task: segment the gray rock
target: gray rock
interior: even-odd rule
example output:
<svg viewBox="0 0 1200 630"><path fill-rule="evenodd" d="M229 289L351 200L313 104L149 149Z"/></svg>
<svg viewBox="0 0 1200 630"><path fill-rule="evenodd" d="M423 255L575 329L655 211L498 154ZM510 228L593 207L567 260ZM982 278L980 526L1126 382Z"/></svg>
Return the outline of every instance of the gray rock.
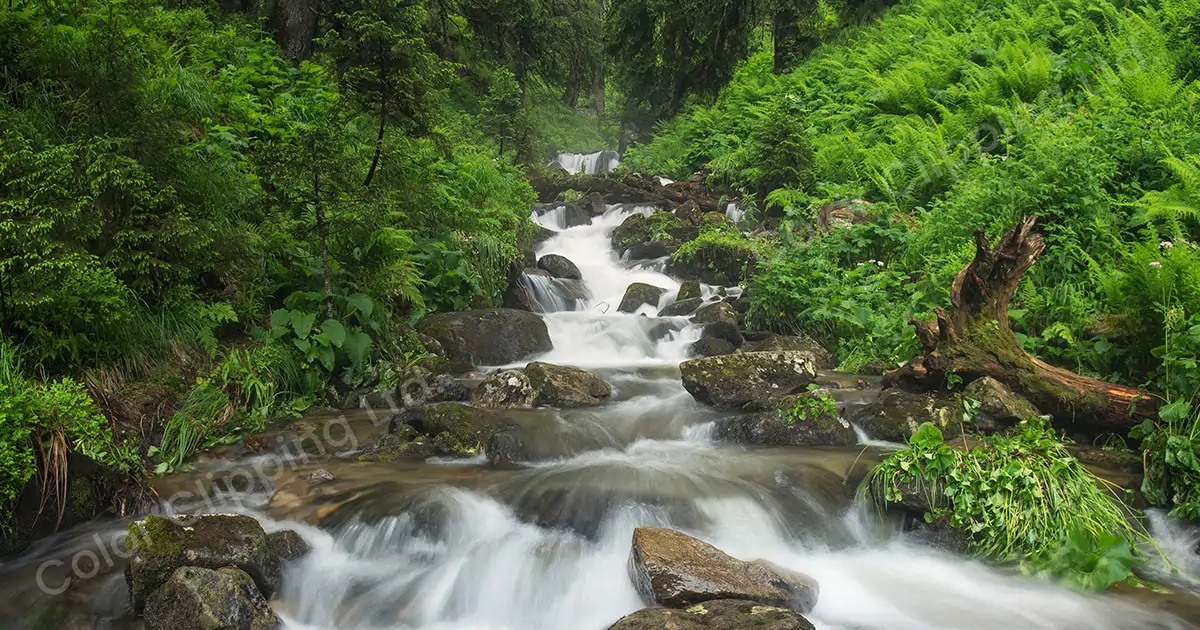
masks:
<svg viewBox="0 0 1200 630"><path fill-rule="evenodd" d="M1039 415L1037 408L1026 399L1016 394L1004 384L993 378L985 376L969 383L963 392L963 396L981 402L980 413L989 419L999 422L1015 422Z"/></svg>
<svg viewBox="0 0 1200 630"><path fill-rule="evenodd" d="M760 401L797 392L816 380L816 372L812 355L804 352L793 351L789 352L752 352L689 360L680 365L683 387L699 401L723 409L737 408L751 402Z"/></svg>
<svg viewBox="0 0 1200 630"><path fill-rule="evenodd" d="M612 389L609 384L592 373L572 367L562 366L539 362L531 362L526 367L524 373L528 381L537 393L536 405L564 408L579 407L600 404L612 394Z"/></svg>
<svg viewBox="0 0 1200 630"><path fill-rule="evenodd" d="M749 601L728 599L707 601L682 610L655 607L643 609L625 616L608 630L815 630L814 626L803 617L793 611Z"/></svg>
<svg viewBox="0 0 1200 630"><path fill-rule="evenodd" d="M405 407L418 407L441 402L460 402L468 399L469 393L466 387L462 382L448 374L439 374L428 378L418 377L402 383L398 388L401 400Z"/></svg>
<svg viewBox="0 0 1200 630"><path fill-rule="evenodd" d="M303 558L311 552L311 546L296 532L289 529L268 534L268 543L276 557L281 563L295 562Z"/></svg>
<svg viewBox="0 0 1200 630"><path fill-rule="evenodd" d="M674 214L680 219L686 223L692 225L699 225L704 214L701 208L693 200L689 200L675 209Z"/></svg>
<svg viewBox="0 0 1200 630"><path fill-rule="evenodd" d="M434 446L447 454L474 454L487 442L493 434L512 426L511 422L499 414L489 410L456 403L440 403L426 408L422 420L423 429L426 434L434 436Z"/></svg>
<svg viewBox="0 0 1200 630"><path fill-rule="evenodd" d="M819 588L815 580L797 573L782 575L770 566L760 562L747 562L730 556L709 544L672 529L639 526L634 532L629 567L630 576L635 587L645 603L677 608L683 608L712 600L737 599L785 608L801 613L810 611L817 602Z"/></svg>
<svg viewBox="0 0 1200 630"><path fill-rule="evenodd" d="M619 312L632 313L636 311L644 304L648 304L652 306L657 305L661 297L666 291L665 289L648 284L635 282L629 285L618 308Z"/></svg>
<svg viewBox="0 0 1200 630"><path fill-rule="evenodd" d="M271 610L250 576L235 568L221 568L214 570L200 567L184 566L175 570L162 585L150 595L145 608L145 621L147 630L272 630L281 626L279 619Z"/></svg>
<svg viewBox="0 0 1200 630"><path fill-rule="evenodd" d="M830 352L810 337L801 335L791 336L771 335L750 348L754 351L764 352L775 351L802 351L812 353L817 370L831 370L837 367L837 360Z"/></svg>
<svg viewBox="0 0 1200 630"><path fill-rule="evenodd" d="M726 321L720 321L708 324L706 324L702 332L702 339L720 339L726 341L736 348L741 347L744 342L741 332L737 324Z"/></svg>
<svg viewBox="0 0 1200 630"><path fill-rule="evenodd" d="M471 404L477 407L488 408L532 408L538 405L538 391L534 388L526 374L518 370L505 370L492 375L485 379L471 394Z"/></svg>
<svg viewBox="0 0 1200 630"><path fill-rule="evenodd" d="M198 516L183 515L166 517L150 516L130 524L125 549L130 555L126 576L135 613L142 612L148 597L168 580L177 569L186 566L216 569L233 565L246 572L265 596L271 596L278 584L279 562L261 525L251 517L239 515L208 515Z"/></svg>
<svg viewBox="0 0 1200 630"><path fill-rule="evenodd" d="M687 280L682 282L676 299L677 301L681 301L696 298L701 298L702 295L700 283L696 280Z"/></svg>
<svg viewBox="0 0 1200 630"><path fill-rule="evenodd" d="M309 478L309 482L314 485L333 481L337 478L331 472L325 469L319 469L311 474Z"/></svg>
<svg viewBox="0 0 1200 630"><path fill-rule="evenodd" d="M463 372L469 371L473 366L502 365L515 362L531 355L547 352L553 348L545 323L541 317L529 312L512 309L478 309L449 313L443 313L426 317L417 325L420 331L436 339L442 346L454 369Z"/></svg>
<svg viewBox="0 0 1200 630"><path fill-rule="evenodd" d="M729 342L723 339L717 338L703 338L691 344L689 351L692 356L701 357L712 357L732 354L736 352L736 348Z"/></svg>
<svg viewBox="0 0 1200 630"><path fill-rule="evenodd" d="M695 297L677 301L667 306L658 313L658 317L665 317L682 316L691 314L704 303L700 297Z"/></svg>
<svg viewBox="0 0 1200 630"><path fill-rule="evenodd" d="M561 279L569 279L578 280L582 279L582 274L578 267L570 260L562 256L554 254L547 254L539 259L537 263L538 268L546 271L553 277Z"/></svg>
<svg viewBox="0 0 1200 630"><path fill-rule="evenodd" d="M867 404L847 408L848 420L860 427L871 439L906 442L923 422L933 422L947 438L961 435L962 404L957 397L933 393L916 393L894 388L884 390L874 401Z"/></svg>
<svg viewBox="0 0 1200 630"><path fill-rule="evenodd" d="M700 307L692 317L693 322L700 324L711 324L721 322L729 323L736 326L738 322L738 314L728 303L722 302L716 302Z"/></svg>
<svg viewBox="0 0 1200 630"><path fill-rule="evenodd" d="M764 410L756 413L721 419L716 422L714 433L716 439L745 444L757 444L807 446L842 446L853 445L858 442L856 434L849 422L839 417L837 413L827 413L810 407L802 414L796 412L797 402L803 397L811 397L816 394L807 393L775 398L762 405Z"/></svg>

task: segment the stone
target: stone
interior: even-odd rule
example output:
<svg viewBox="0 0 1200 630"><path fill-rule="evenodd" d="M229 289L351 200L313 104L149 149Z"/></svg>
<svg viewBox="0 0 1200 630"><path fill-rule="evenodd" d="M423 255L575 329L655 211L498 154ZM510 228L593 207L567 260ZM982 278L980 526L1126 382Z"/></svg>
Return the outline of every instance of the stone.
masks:
<svg viewBox="0 0 1200 630"><path fill-rule="evenodd" d="M541 257L536 264L538 268L547 272L554 278L580 280L582 279L582 274L578 267L571 261L565 257L554 254L548 254Z"/></svg>
<svg viewBox="0 0 1200 630"><path fill-rule="evenodd" d="M788 395L801 390L817 380L814 359L810 353L791 351L787 352L751 352L689 360L679 365L684 388L698 401L722 409L737 408L754 401L764 401L771 397Z"/></svg>
<svg viewBox="0 0 1200 630"><path fill-rule="evenodd" d="M692 225L700 225L702 217L704 213L695 201L689 200L676 208L674 212L675 216L686 223Z"/></svg>
<svg viewBox="0 0 1200 630"><path fill-rule="evenodd" d="M989 419L998 422L1015 422L1040 415L1037 408L1026 399L1016 394L1004 384L994 378L986 376L970 382L963 391L963 396L980 402L980 413Z"/></svg>
<svg viewBox="0 0 1200 630"><path fill-rule="evenodd" d="M696 311L692 318L693 322L699 324L711 324L721 322L737 325L739 319L737 313L730 304L723 302L715 302L703 306Z"/></svg>
<svg viewBox="0 0 1200 630"><path fill-rule="evenodd" d="M700 283L696 280L687 280L682 282L676 298L677 302L694 298L702 298L702 293Z"/></svg>
<svg viewBox="0 0 1200 630"><path fill-rule="evenodd" d="M537 394L536 406L549 406L563 408L590 406L600 404L612 394L611 386L594 374L573 367L561 366L540 362L530 362L523 372Z"/></svg>
<svg viewBox="0 0 1200 630"><path fill-rule="evenodd" d="M201 567L185 566L176 569L161 586L152 593L146 602L144 618L147 630L272 630L281 626L281 622L269 607L263 595L258 591L252 578L244 572L235 568L220 568L215 570Z"/></svg>
<svg viewBox="0 0 1200 630"><path fill-rule="evenodd" d="M542 269L533 268L536 264L536 259L531 263L527 262L528 266L511 281L503 297L503 307L509 309L538 312L539 308L534 301L532 292L530 288L531 281L528 279L532 276L548 278L552 277L549 272Z"/></svg>
<svg viewBox="0 0 1200 630"><path fill-rule="evenodd" d="M852 426L837 414L815 409L810 405L803 414L794 412L801 397L811 397L817 394L806 392L796 395L773 398L763 405L764 410L756 413L720 419L716 421L713 435L715 439L744 444L807 446L849 446L859 442Z"/></svg>
<svg viewBox="0 0 1200 630"><path fill-rule="evenodd" d="M233 565L247 573L264 596L270 597L278 584L279 564L265 532L256 519L241 515L179 515L166 517L150 516L130 524L125 544L130 557L126 573L126 579L135 613L141 614L148 597L168 580L177 569L187 566L216 569Z"/></svg>
<svg viewBox="0 0 1200 630"><path fill-rule="evenodd" d="M470 400L473 406L485 408L532 408L538 405L538 392L534 388L526 374L518 370L504 370L488 377L472 392Z"/></svg>
<svg viewBox="0 0 1200 630"><path fill-rule="evenodd" d="M658 313L658 317L673 317L690 315L704 303L700 297L695 297L677 301L667 306Z"/></svg>
<svg viewBox="0 0 1200 630"><path fill-rule="evenodd" d="M887 361L879 360L872 360L862 365L858 370L862 375L877 376L882 376L888 372L895 369L895 365Z"/></svg>
<svg viewBox="0 0 1200 630"><path fill-rule="evenodd" d="M934 393L915 393L896 388L889 388L868 404L847 408L848 420L863 430L870 439L900 442L906 442L923 422L933 422L947 438L961 435L962 404L957 397Z"/></svg>
<svg viewBox="0 0 1200 630"><path fill-rule="evenodd" d="M525 433L516 427L509 427L493 433L488 439L484 446L484 450L491 465L498 468L510 468L515 467L527 458L528 449L525 438Z"/></svg>
<svg viewBox="0 0 1200 630"><path fill-rule="evenodd" d="M680 610L656 607L643 609L625 616L609 628L609 630L815 630L814 626L800 615L787 609L759 604L751 601L726 599L722 600L712 600Z"/></svg>
<svg viewBox="0 0 1200 630"><path fill-rule="evenodd" d="M319 469L311 474L309 478L309 482L314 485L334 481L336 478L333 473L325 469Z"/></svg>
<svg viewBox="0 0 1200 630"><path fill-rule="evenodd" d="M647 217L639 213L634 213L627 217L620 226L614 229L610 237L613 248L619 255L623 255L636 245L650 243L650 229Z"/></svg>
<svg viewBox="0 0 1200 630"><path fill-rule="evenodd" d="M281 563L296 562L311 553L311 547L297 532L290 530L285 530L267 534L268 543L276 557Z"/></svg>
<svg viewBox="0 0 1200 630"><path fill-rule="evenodd" d="M542 318L530 312L512 309L482 309L436 314L425 318L417 325L420 331L436 339L442 346L454 370L465 372L476 366L503 365L525 359L531 355L545 353L553 348L546 325Z"/></svg>
<svg viewBox="0 0 1200 630"><path fill-rule="evenodd" d="M618 308L618 312L631 313L635 312L644 304L648 304L655 307L658 304L661 297L666 291L665 289L648 284L635 282L629 285Z"/></svg>
<svg viewBox="0 0 1200 630"><path fill-rule="evenodd" d="M702 357L712 357L736 353L736 348L729 342L723 339L717 338L703 338L691 344L689 351L691 356Z"/></svg>
<svg viewBox="0 0 1200 630"><path fill-rule="evenodd" d="M489 410L456 403L440 403L426 408L422 420L424 432L428 435L434 436L434 446L452 454L474 454L485 444L493 434L512 426L511 422L499 414Z"/></svg>
<svg viewBox="0 0 1200 630"><path fill-rule="evenodd" d="M595 217L600 216L606 213L608 209L603 196L599 192L595 192L588 195L578 202L579 205L588 211L591 216Z"/></svg>
<svg viewBox="0 0 1200 630"><path fill-rule="evenodd" d="M726 321L718 321L704 326L701 337L703 339L720 339L726 341L734 347L737 348L742 346L744 342L741 332L737 324Z"/></svg>
<svg viewBox="0 0 1200 630"><path fill-rule="evenodd" d="M405 407L418 407L441 402L460 402L469 399L469 393L466 387L462 382L448 374L441 374L428 377L418 376L402 383L398 388L400 399Z"/></svg>
<svg viewBox="0 0 1200 630"><path fill-rule="evenodd" d="M664 242L649 242L647 243L638 243L628 248L625 252L631 260L653 260L663 258L668 256L672 253L672 249Z"/></svg>
<svg viewBox="0 0 1200 630"><path fill-rule="evenodd" d="M818 584L810 578L797 579L798 574L783 575L764 563L748 562L729 556L712 545L672 529L652 527L637 527L634 532L629 567L631 580L644 602L675 608L684 608L711 600L738 599L784 608L801 613L807 612L815 606L819 592Z"/></svg>
<svg viewBox="0 0 1200 630"><path fill-rule="evenodd" d="M835 357L820 344L810 337L803 335L790 336L772 335L754 345L751 349L759 352L782 351L802 351L811 353L815 361L814 365L819 370L831 370L836 368L838 363Z"/></svg>

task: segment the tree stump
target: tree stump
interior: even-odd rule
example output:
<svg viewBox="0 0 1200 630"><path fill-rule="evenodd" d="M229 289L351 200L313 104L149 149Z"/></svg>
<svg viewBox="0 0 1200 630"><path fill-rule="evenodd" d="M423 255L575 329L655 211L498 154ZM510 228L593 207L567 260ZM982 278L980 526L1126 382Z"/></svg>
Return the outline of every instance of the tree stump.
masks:
<svg viewBox="0 0 1200 630"><path fill-rule="evenodd" d="M1028 217L1004 234L993 248L981 229L975 231L976 254L973 261L957 275L951 287L951 309L935 308L936 322L911 321L927 353L910 361L886 378L886 384L930 389L941 386L950 373L956 374L966 382L990 375L1024 395L1044 412L1050 413L1060 425L1103 432L1124 433L1155 413L1160 402L1134 388L1109 383L1050 365L1027 354L1011 330L1007 311L1009 303L1023 275L1045 250L1044 238L1033 230L1038 217Z"/></svg>

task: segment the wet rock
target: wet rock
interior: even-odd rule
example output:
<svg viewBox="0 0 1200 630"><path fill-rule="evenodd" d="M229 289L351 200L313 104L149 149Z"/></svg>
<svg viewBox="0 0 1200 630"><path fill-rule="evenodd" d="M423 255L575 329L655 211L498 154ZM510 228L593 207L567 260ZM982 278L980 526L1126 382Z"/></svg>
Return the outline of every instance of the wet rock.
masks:
<svg viewBox="0 0 1200 630"><path fill-rule="evenodd" d="M771 335L750 348L750 350L762 352L777 351L802 351L811 353L815 361L814 365L819 370L831 370L837 367L837 359L817 342L810 337L801 335L791 336Z"/></svg>
<svg viewBox="0 0 1200 630"><path fill-rule="evenodd" d="M417 325L420 330L437 340L443 347L454 369L463 372L469 371L474 365L501 365L511 363L535 354L547 352L553 348L546 325L542 318L530 312L512 309L482 309L438 314L427 317Z"/></svg>
<svg viewBox="0 0 1200 630"><path fill-rule="evenodd" d="M650 242L646 243L638 243L628 248L626 252L631 260L653 260L663 258L670 255L672 251L665 242Z"/></svg>
<svg viewBox="0 0 1200 630"><path fill-rule="evenodd" d="M441 374L429 377L418 376L401 384L398 388L403 405L407 407L418 407L441 402L460 402L468 399L469 393L466 387L462 382L448 374Z"/></svg>
<svg viewBox="0 0 1200 630"><path fill-rule="evenodd" d="M617 486L595 484L586 472L562 484L529 483L526 477L500 487L499 496L504 503L510 506L517 518L543 528L568 530L591 541L600 540L606 525L615 514L626 513L631 505L663 515L664 519L680 527L698 529L710 525L710 520L698 509L693 496L670 484Z"/></svg>
<svg viewBox="0 0 1200 630"><path fill-rule="evenodd" d="M691 345L689 349L691 356L702 357L713 357L732 354L736 352L736 348L729 342L723 339L717 338L702 338Z"/></svg>
<svg viewBox="0 0 1200 630"><path fill-rule="evenodd" d="M580 407L600 404L613 393L611 386L594 374L576 368L539 362L530 362L523 372L537 394L536 405L564 408Z"/></svg>
<svg viewBox="0 0 1200 630"><path fill-rule="evenodd" d="M647 217L641 214L635 213L626 218L611 234L611 244L618 254L622 255L638 244L650 243L650 229Z"/></svg>
<svg viewBox="0 0 1200 630"><path fill-rule="evenodd" d="M664 317L683 316L691 314L704 303L700 297L695 297L682 300L678 300L664 308L658 314L659 317Z"/></svg>
<svg viewBox="0 0 1200 630"><path fill-rule="evenodd" d="M485 453L492 466L500 468L509 468L514 467L528 458L528 450L525 433L516 427L509 427L502 430L494 432L488 439L484 446Z"/></svg>
<svg viewBox="0 0 1200 630"><path fill-rule="evenodd" d="M796 395L774 398L764 405L765 410L751 414L718 420L714 432L715 439L745 444L757 444L807 446L843 446L856 444L858 440L853 427L836 413L831 413L815 406L799 404L802 398L813 398L816 394L808 392Z"/></svg>
<svg viewBox="0 0 1200 630"><path fill-rule="evenodd" d="M682 282L676 298L677 302L694 298L702 298L702 293L700 283L696 280L687 280Z"/></svg>
<svg viewBox="0 0 1200 630"><path fill-rule="evenodd" d="M435 436L435 445L454 454L474 454L483 446L494 433L513 425L508 420L493 411L455 403L440 403L426 408L423 419L424 430L426 434Z"/></svg>
<svg viewBox="0 0 1200 630"><path fill-rule="evenodd" d="M895 369L897 367L888 361L878 360L873 360L864 364L859 368L858 372L864 375L873 376L882 376L888 372Z"/></svg>
<svg viewBox="0 0 1200 630"><path fill-rule="evenodd" d="M534 301L528 278L534 276L548 278L552 277L549 272L542 269L533 268L536 264L536 260L532 263L528 263L529 267L525 268L517 277L510 282L503 299L504 308L534 312L538 312L539 308Z"/></svg>
<svg viewBox="0 0 1200 630"><path fill-rule="evenodd" d="M798 612L807 612L816 605L819 590L816 581L799 574L782 575L766 564L744 561L730 556L709 544L672 529L639 526L634 532L629 566L630 576L644 602L676 608L683 608L712 600L737 599L786 608Z"/></svg>
<svg viewBox="0 0 1200 630"><path fill-rule="evenodd" d="M768 398L796 393L817 379L812 354L791 350L790 352L753 352L689 360L680 365L683 387L699 401L723 409L737 408L754 401L764 401Z"/></svg>
<svg viewBox="0 0 1200 630"><path fill-rule="evenodd" d="M551 207L547 212L557 212L561 214L562 220L561 227L565 229L579 226L588 225L591 221L592 216L588 207L578 201Z"/></svg>
<svg viewBox="0 0 1200 630"><path fill-rule="evenodd" d="M625 616L608 630L815 630L814 626L798 613L782 608L762 605L751 601L726 599L709 601L680 610L656 607L643 609Z"/></svg>
<svg viewBox="0 0 1200 630"><path fill-rule="evenodd" d="M553 278L565 279L582 280L581 270L570 260L562 256L554 254L547 254L539 259L537 263L537 267L542 270L547 271Z"/></svg>
<svg viewBox="0 0 1200 630"><path fill-rule="evenodd" d="M1039 415L1038 410L1029 401L1013 392L1005 385L994 378L985 376L969 383L962 393L964 397L979 401L981 414L991 420L998 422L1015 422Z"/></svg>
<svg viewBox="0 0 1200 630"><path fill-rule="evenodd" d="M296 532L289 529L268 534L268 544L280 563L295 562L308 555L311 551L311 546Z"/></svg>
<svg viewBox="0 0 1200 630"><path fill-rule="evenodd" d="M635 312L644 304L648 304L654 306L658 304L661 297L666 291L665 289L648 284L635 282L629 285L617 310L624 313L631 313Z"/></svg>
<svg viewBox="0 0 1200 630"><path fill-rule="evenodd" d="M187 566L176 569L162 585L147 599L145 611L146 630L274 630L282 625L273 612L249 575L235 568L213 569Z"/></svg>
<svg viewBox="0 0 1200 630"><path fill-rule="evenodd" d="M922 422L933 422L947 438L961 435L962 406L959 398L935 393L916 393L890 387L882 392L878 398L868 404L847 409L848 420L861 428L871 439L901 442L906 442Z"/></svg>
<svg viewBox="0 0 1200 630"><path fill-rule="evenodd" d="M130 556L126 577L135 614L142 611L149 596L169 579L179 567L188 566L215 569L232 565L246 572L265 596L273 594L278 583L279 563L260 524L252 517L237 515L205 515L195 516L147 517L130 525L125 547Z"/></svg>
<svg viewBox="0 0 1200 630"><path fill-rule="evenodd" d="M523 266L526 268L526 273L531 268L536 267L537 255L533 249L526 247L521 247L520 252Z"/></svg>
<svg viewBox="0 0 1200 630"><path fill-rule="evenodd" d="M719 321L705 325L702 334L702 339L720 339L726 341L735 348L741 347L744 342L740 329L736 324L725 321Z"/></svg>
<svg viewBox="0 0 1200 630"><path fill-rule="evenodd" d="M662 321L660 320L652 325L647 334L650 339L656 343L681 330L681 326L670 321Z"/></svg>
<svg viewBox="0 0 1200 630"><path fill-rule="evenodd" d="M699 324L711 324L721 322L729 323L736 326L739 319L737 313L729 303L721 302L715 302L704 306L698 309L692 318L693 322Z"/></svg>
<svg viewBox="0 0 1200 630"><path fill-rule="evenodd" d="M492 375L485 379L471 394L471 404L477 407L488 408L531 408L537 406L538 400L538 393L531 383L526 374L518 370L505 370Z"/></svg>
<svg viewBox="0 0 1200 630"><path fill-rule="evenodd" d="M703 211L693 200L689 200L674 210L674 215L681 220L691 225L700 225Z"/></svg>
<svg viewBox="0 0 1200 630"><path fill-rule="evenodd" d="M318 484L330 482L336 479L333 473L325 469L319 469L311 474L309 478L310 484Z"/></svg>

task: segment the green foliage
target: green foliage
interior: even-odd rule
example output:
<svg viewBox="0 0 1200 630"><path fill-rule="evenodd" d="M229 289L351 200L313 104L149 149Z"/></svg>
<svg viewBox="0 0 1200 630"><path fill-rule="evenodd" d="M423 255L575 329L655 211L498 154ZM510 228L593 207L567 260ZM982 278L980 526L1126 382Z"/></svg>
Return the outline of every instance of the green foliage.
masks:
<svg viewBox="0 0 1200 630"><path fill-rule="evenodd" d="M824 392L818 392L819 387L815 384L810 384L807 395L798 396L795 405L790 409L780 410L780 416L789 424L811 420L818 420L822 418L837 417L838 413L835 400L828 394Z"/></svg>
<svg viewBox="0 0 1200 630"><path fill-rule="evenodd" d="M1067 452L1041 418L1023 420L1008 436L991 436L982 444L971 449L943 441L941 431L931 423L923 423L910 439L908 448L897 452L873 469L867 485L880 504L900 502L905 492L923 492L933 509L925 515L926 522L941 521L967 535L973 552L996 561L1021 563L1027 570L1062 579L1081 587L1102 589L1128 577L1133 563L1133 549L1147 538L1127 520L1128 509L1116 499L1108 485L1088 471Z"/></svg>

